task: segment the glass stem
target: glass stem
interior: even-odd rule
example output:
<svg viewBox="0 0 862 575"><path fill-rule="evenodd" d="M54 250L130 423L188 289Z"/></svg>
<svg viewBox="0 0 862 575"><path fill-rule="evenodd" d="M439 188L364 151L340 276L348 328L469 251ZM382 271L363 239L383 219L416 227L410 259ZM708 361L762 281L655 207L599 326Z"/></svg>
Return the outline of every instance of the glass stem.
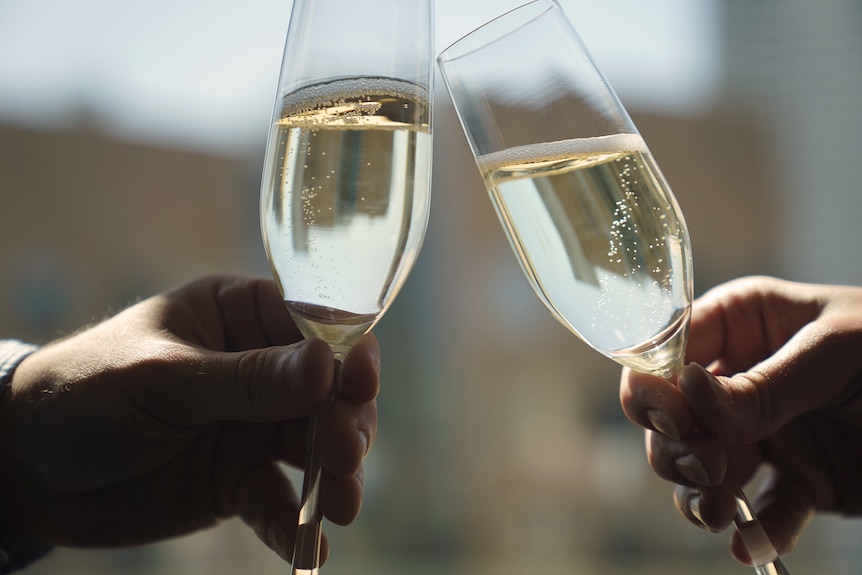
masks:
<svg viewBox="0 0 862 575"><path fill-rule="evenodd" d="M339 388L342 362L336 358L331 396L325 408L309 417L306 458L306 465L303 480L301 503L292 563L292 575L317 575L320 567L320 550L322 534L322 515L320 510L319 491L322 470L317 451L317 432L320 418L332 407Z"/></svg>
<svg viewBox="0 0 862 575"><path fill-rule="evenodd" d="M757 575L789 575L789 573L756 516L745 494L735 481L731 481L737 508L737 513L734 523L751 557Z"/></svg>

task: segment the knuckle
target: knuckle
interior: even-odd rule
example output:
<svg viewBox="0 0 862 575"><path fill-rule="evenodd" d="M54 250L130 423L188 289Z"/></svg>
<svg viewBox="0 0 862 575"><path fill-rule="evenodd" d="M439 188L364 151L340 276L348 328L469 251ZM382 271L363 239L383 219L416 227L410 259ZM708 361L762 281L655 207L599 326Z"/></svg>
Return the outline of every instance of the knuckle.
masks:
<svg viewBox="0 0 862 575"><path fill-rule="evenodd" d="M233 378L235 397L242 412L252 414L259 410L260 406L265 406L269 403L266 397L262 397L262 392L267 386L259 384L268 377L267 360L263 352L245 352L236 363L236 371Z"/></svg>
<svg viewBox="0 0 862 575"><path fill-rule="evenodd" d="M734 421L733 425L727 425L722 434L725 438L740 442L747 442L756 440L772 431L776 424L775 414L779 412L777 402L780 398L780 394L773 393L774 383L767 372L755 368L745 373L732 377L733 401L732 413Z"/></svg>

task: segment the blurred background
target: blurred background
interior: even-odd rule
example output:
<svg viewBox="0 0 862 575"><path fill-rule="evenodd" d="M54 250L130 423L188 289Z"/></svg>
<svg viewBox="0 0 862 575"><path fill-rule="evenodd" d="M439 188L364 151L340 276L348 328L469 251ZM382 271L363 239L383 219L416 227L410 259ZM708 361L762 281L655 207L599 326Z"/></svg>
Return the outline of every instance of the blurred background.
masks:
<svg viewBox="0 0 862 575"><path fill-rule="evenodd" d="M556 324L529 290L502 234L447 98L438 82L432 219L421 259L394 306L376 330L384 360L378 440L366 466L366 499L361 517L349 528L328 527L334 551L325 573L563 574L730 574L751 572L728 557L729 533L711 535L688 525L673 509L672 488L648 471L641 432L623 417L617 399L618 369ZM0 314L0 335L44 342L204 272L268 275L257 224L258 188L264 147L291 4L285 0L147 0L0 0ZM687 218L693 239L697 293L737 276L761 272L804 281L860 284L862 191L857 174L862 146L862 4L854 0L602 0L560 0L634 118L672 185ZM159 544L118 551L58 550L26 573L47 575L287 573L287 568L236 520L214 530ZM862 523L819 516L786 561L793 573L858 573L862 565ZM517 0L437 0L438 51L476 26L521 2Z"/></svg>

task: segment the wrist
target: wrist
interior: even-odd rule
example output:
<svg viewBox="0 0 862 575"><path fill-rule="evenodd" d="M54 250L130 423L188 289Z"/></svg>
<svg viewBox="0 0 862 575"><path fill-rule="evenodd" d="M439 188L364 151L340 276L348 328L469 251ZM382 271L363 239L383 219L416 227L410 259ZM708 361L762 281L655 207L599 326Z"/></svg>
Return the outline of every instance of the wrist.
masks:
<svg viewBox="0 0 862 575"><path fill-rule="evenodd" d="M39 346L17 340L4 340L0 339L0 393L2 393L7 384L11 379L17 366L29 355L39 349Z"/></svg>
<svg viewBox="0 0 862 575"><path fill-rule="evenodd" d="M12 573L34 562L49 552L53 546L24 535L26 529L16 518L21 516L20 503L22 495L16 487L15 460L14 439L7 423L6 418L8 403L8 385L16 368L25 358L38 349L37 346L14 340L0 340L0 464L3 468L3 472L0 476L0 574Z"/></svg>

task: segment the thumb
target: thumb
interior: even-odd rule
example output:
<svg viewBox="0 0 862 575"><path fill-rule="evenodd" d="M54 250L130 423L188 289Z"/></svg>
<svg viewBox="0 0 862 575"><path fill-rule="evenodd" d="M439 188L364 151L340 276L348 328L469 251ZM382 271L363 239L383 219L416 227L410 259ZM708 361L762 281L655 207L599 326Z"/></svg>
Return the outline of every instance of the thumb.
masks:
<svg viewBox="0 0 862 575"><path fill-rule="evenodd" d="M859 337L852 332L812 323L798 332L770 357L746 371L729 377L716 376L694 362L682 369L678 384L693 412L699 426L719 440L730 443L747 443L765 439L798 415L837 404L847 393L859 371Z"/></svg>
<svg viewBox="0 0 862 575"><path fill-rule="evenodd" d="M289 346L275 347L230 353L208 352L201 372L185 381L178 387L183 396L181 400L196 423L230 420L254 422L279 421L304 417L314 411L327 400L334 376L334 358L328 345L319 339L309 339Z"/></svg>

